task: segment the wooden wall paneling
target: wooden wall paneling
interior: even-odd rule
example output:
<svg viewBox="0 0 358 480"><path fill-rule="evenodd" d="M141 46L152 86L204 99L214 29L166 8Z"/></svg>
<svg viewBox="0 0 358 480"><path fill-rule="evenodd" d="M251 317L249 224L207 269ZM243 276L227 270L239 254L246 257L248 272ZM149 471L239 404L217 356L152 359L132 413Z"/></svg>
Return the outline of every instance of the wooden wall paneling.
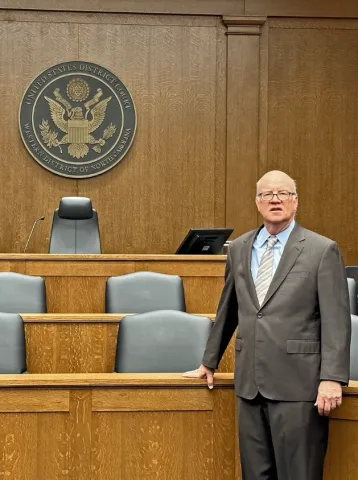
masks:
<svg viewBox="0 0 358 480"><path fill-rule="evenodd" d="M148 375L69 375L65 376L15 375L3 375L0 396L11 394L23 408L17 413L1 413L0 442L3 454L0 470L5 477L12 479L25 478L29 480L67 478L86 479L121 479L141 480L146 477L194 480L214 480L213 467L219 472L220 464L227 473L230 448L226 446L233 443L233 428L228 419L234 415L232 409L234 396L232 378L224 379L218 377L216 389L212 392L207 389L202 381L184 379L179 375L152 376ZM47 396L55 392L57 396L67 398L67 411L45 412ZM27 409L27 403L22 401L23 396L32 398L40 408L40 414ZM129 411L118 411L117 405L111 400L114 394L121 401L127 397L126 407ZM220 439L215 439L215 420L222 425ZM151 404L155 406L156 412L145 408ZM224 455L215 457L214 453L219 451ZM138 398L143 399L140 406ZM108 395L106 404L106 390Z"/></svg>
<svg viewBox="0 0 358 480"><path fill-rule="evenodd" d="M259 110L259 153L258 174L268 171L267 164L268 119L268 34L269 30L267 21L261 28L260 45L260 87Z"/></svg>
<svg viewBox="0 0 358 480"><path fill-rule="evenodd" d="M216 153L216 128L220 132L216 119L217 53L223 54L225 50L217 47L217 27L161 25L146 27L138 25L99 25L80 25L80 57L103 65L116 73L132 93L136 106L138 118L138 130L131 150L118 166L104 175L79 182L79 194L91 196L99 213L105 253L167 253L174 252L190 227L214 226L219 192L214 195L216 176L224 173L215 171L215 161L222 162Z"/></svg>
<svg viewBox="0 0 358 480"><path fill-rule="evenodd" d="M179 2L175 0L152 0L149 2L146 0L114 0L97 0L89 2L85 0L77 0L75 3L70 0L33 0L29 1L25 0L0 0L0 9L16 9L35 10L58 11L95 12L112 12L158 14L162 13L166 14L217 15L239 15L244 14L244 0L197 0L193 2L189 0L182 0Z"/></svg>
<svg viewBox="0 0 358 480"><path fill-rule="evenodd" d="M91 436L92 428L92 392L89 390L82 390L71 390L70 395L70 414L67 420L67 426L69 433L69 451L68 460L71 467L71 476L77 480L87 480L91 478L91 468L92 440Z"/></svg>
<svg viewBox="0 0 358 480"><path fill-rule="evenodd" d="M235 419L236 415L236 396L232 394L233 392L228 389L215 390L214 386L214 400L215 404L213 420L214 429L213 446L213 458L215 459L213 465L214 473L213 480L240 480L242 476L235 476L237 457L234 439L237 437L236 423ZM229 443L224 440L227 436L233 440ZM215 460L220 458L220 463Z"/></svg>
<svg viewBox="0 0 358 480"><path fill-rule="evenodd" d="M69 276L57 277L52 276L46 278L47 306L49 313L80 313L84 312L93 313L103 313L105 310L105 293L107 277L73 277Z"/></svg>
<svg viewBox="0 0 358 480"><path fill-rule="evenodd" d="M226 224L235 227L235 237L257 226L258 216L254 200L258 170L259 152L258 146L259 128L260 63L260 30L266 19L260 18L241 18L225 17L224 21L228 29L227 92L227 160L226 183Z"/></svg>
<svg viewBox="0 0 358 480"><path fill-rule="evenodd" d="M36 323L26 324L27 368L32 373L113 373L114 369L118 330L118 323L108 323L104 322L92 323L79 323L75 322L63 324L55 323Z"/></svg>
<svg viewBox="0 0 358 480"><path fill-rule="evenodd" d="M10 260L0 260L0 272L12 272L25 274L26 272L26 262L18 261L15 262Z"/></svg>
<svg viewBox="0 0 358 480"><path fill-rule="evenodd" d="M216 76L216 111L215 115L216 119L215 134L215 154L214 177L214 190L208 194L208 197L214 196L214 226L219 227L230 226L226 224L226 143L227 115L226 109L227 107L226 101L227 91L227 46L226 29L222 22L218 22L216 41L217 45L216 50L216 67L217 71Z"/></svg>
<svg viewBox="0 0 358 480"><path fill-rule="evenodd" d="M18 129L18 110L23 93L32 80L42 71L50 66L65 60L78 57L78 26L64 23L53 24L0 21L0 62L2 66L0 74L0 85L2 108L0 119L0 136L2 169L1 176L2 186L0 197L0 210L5 213L0 217L0 243L2 252L22 252L24 248L34 220L45 214L46 220L38 225L30 244L29 251L47 252L53 211L60 197L66 194L77 194L76 182L56 176L44 169L32 158L23 145Z"/></svg>
<svg viewBox="0 0 358 480"><path fill-rule="evenodd" d="M0 475L5 478L14 479L25 478L29 480L37 480L41 478L53 480L65 474L69 467L66 457L67 441L66 419L69 411L69 391L44 390L38 389L33 390L25 389L20 392L17 390L7 389L1 391L0 396L3 404L0 415L0 448L2 453L0 464Z"/></svg>
<svg viewBox="0 0 358 480"><path fill-rule="evenodd" d="M179 480L184 479L212 479L213 452L212 447L213 438L212 401L208 405L206 400L213 397L208 390L191 391L187 390L147 391L143 392L144 397L155 400L154 411L148 411L145 415L137 410L137 400L127 403L128 413L118 415L116 401L111 408L111 395L108 396L107 407L105 396L100 392L101 399L99 406L94 397L93 429L94 451L102 450L101 462L94 460L95 479L114 479L118 480L130 478L136 480L149 476ZM186 412L185 406L189 401L191 410ZM177 406L172 409L172 399ZM180 449L174 447L178 444L182 445ZM221 464L221 458L214 459ZM179 403L175 402L175 398L180 398ZM182 412L181 403L185 408Z"/></svg>
<svg viewBox="0 0 358 480"><path fill-rule="evenodd" d="M347 264L358 264L358 247L355 239L358 226L358 220L355 209L358 174L356 163L358 148L358 100L357 89L358 63L358 33L356 21L350 21L350 30L345 21L345 29L331 29L332 21L320 20L307 22L294 20L273 21L273 27L269 26L268 109L268 169L283 169L297 181L299 196L298 218L304 226L337 241L342 249Z"/></svg>
<svg viewBox="0 0 358 480"><path fill-rule="evenodd" d="M209 313L216 312L218 304L224 284L224 280L223 277L184 277L183 279L186 303L186 308L188 312L205 313Z"/></svg>
<svg viewBox="0 0 358 480"><path fill-rule="evenodd" d="M245 15L262 15L278 17L323 17L346 18L358 18L358 3L354 0L342 0L338 2L334 0L315 1L307 0L245 0Z"/></svg>

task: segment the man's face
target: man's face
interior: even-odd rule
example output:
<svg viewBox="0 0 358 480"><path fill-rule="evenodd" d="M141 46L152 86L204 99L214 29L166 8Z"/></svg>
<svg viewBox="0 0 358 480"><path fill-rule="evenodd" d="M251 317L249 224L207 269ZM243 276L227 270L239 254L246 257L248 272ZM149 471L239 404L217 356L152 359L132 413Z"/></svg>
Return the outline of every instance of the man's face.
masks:
<svg viewBox="0 0 358 480"><path fill-rule="evenodd" d="M298 204L298 200L297 195L292 195L294 188L292 182L285 180L268 180L260 182L257 193L256 202L257 207L265 222L269 222L272 224L285 223L289 223L293 220ZM282 199L284 200L279 199L276 194L271 200L265 200L266 197L270 198L270 193L279 194L283 197L288 196L288 200Z"/></svg>

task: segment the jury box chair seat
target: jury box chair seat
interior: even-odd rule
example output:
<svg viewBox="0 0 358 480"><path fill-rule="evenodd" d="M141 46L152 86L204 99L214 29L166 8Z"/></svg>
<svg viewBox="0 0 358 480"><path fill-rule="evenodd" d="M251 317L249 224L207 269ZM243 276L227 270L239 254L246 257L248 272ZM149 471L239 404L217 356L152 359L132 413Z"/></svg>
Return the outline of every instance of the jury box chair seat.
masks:
<svg viewBox="0 0 358 480"><path fill-rule="evenodd" d="M150 272L137 272L129 274L115 277L111 277L107 280L106 291L106 313L143 313L156 310L172 310L185 311L186 309L183 282L179 276Z"/></svg>
<svg viewBox="0 0 358 480"><path fill-rule="evenodd" d="M90 199L86 197L63 197L60 202L59 208L54 212L50 243L49 253L56 254L101 254L100 237L97 212L92 207L92 203Z"/></svg>
<svg viewBox="0 0 358 480"><path fill-rule="evenodd" d="M124 317L120 323L118 334L117 348L115 366L115 371L123 373L178 373L197 368L201 362L212 325L212 321L208 318L171 310L156 311L133 315Z"/></svg>
<svg viewBox="0 0 358 480"><path fill-rule="evenodd" d="M42 277L26 275L13 272L0 272L0 312L13 313L47 313L46 300L46 291L45 282Z"/></svg>
<svg viewBox="0 0 358 480"><path fill-rule="evenodd" d="M26 348L24 323L20 315L11 313L0 313L0 374L20 374L26 372Z"/></svg>

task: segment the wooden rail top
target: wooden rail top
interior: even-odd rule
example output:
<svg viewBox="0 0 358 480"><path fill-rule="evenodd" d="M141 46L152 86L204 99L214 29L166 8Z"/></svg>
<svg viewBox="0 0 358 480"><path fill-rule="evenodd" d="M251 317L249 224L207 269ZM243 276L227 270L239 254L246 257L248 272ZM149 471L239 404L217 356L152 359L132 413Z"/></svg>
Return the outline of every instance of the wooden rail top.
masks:
<svg viewBox="0 0 358 480"><path fill-rule="evenodd" d="M78 374L33 374L11 375L0 375L0 388L10 388L21 387L25 388L54 387L59 387L63 388L70 387L136 387L191 388L207 388L206 380L190 378L185 378L180 374L135 374L113 373L87 374L82 373ZM215 386L219 388L233 388L234 382L233 373L222 373L220 374L215 374Z"/></svg>
<svg viewBox="0 0 358 480"><path fill-rule="evenodd" d="M136 261L152 261L156 262L160 261L171 262L169 261L180 262L184 262L188 261L193 262L226 262L227 256L225 255L186 255L164 254L74 254L62 255L54 254L34 254L9 253L5 254L0 254L0 261L12 260L25 261L75 261L111 261L127 261L131 262Z"/></svg>
<svg viewBox="0 0 358 480"><path fill-rule="evenodd" d="M135 315L132 313L104 314L71 314L67 313L63 314L24 314L22 313L20 314L23 319L25 323L85 323L83 324L92 323L116 323L120 322L123 318L129 315ZM191 315L196 315L206 317L215 320L215 314L203 314L191 313Z"/></svg>

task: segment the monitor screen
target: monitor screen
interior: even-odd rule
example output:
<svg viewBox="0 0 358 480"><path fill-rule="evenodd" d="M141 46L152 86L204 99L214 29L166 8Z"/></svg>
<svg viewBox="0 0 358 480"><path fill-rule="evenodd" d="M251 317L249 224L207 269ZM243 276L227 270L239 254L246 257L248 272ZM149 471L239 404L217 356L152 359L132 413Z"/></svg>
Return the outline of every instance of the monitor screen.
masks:
<svg viewBox="0 0 358 480"><path fill-rule="evenodd" d="M198 228L196 229L190 229L183 241L177 250L175 254L220 254L225 243L234 230L229 228Z"/></svg>

